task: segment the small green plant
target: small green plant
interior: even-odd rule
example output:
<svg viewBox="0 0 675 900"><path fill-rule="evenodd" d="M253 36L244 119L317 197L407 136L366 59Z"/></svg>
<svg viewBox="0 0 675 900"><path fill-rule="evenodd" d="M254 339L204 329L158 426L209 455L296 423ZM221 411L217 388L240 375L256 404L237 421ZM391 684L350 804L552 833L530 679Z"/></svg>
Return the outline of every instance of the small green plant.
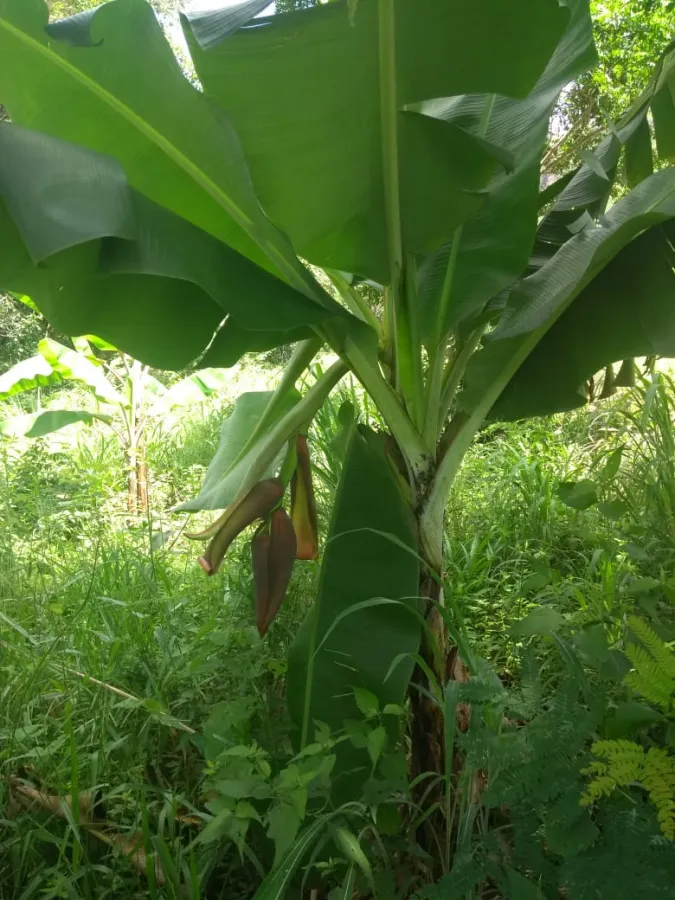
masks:
<svg viewBox="0 0 675 900"><path fill-rule="evenodd" d="M16 397L28 391L38 391L38 413L20 416L3 423L1 432L34 438L43 437L77 422L91 423L99 420L107 425L119 441L126 456L128 476L128 512L147 511L148 501L147 463L145 453L149 421L176 406L186 405L204 399L223 385L223 374L217 370L204 370L187 376L168 389L150 373L149 368L118 350L106 341L93 335L73 337L74 350L50 338L44 338L38 344L38 354L18 363L0 376L0 401ZM83 385L95 398L96 404L94 412L87 405L76 408L40 410L39 389L64 383Z"/></svg>
<svg viewBox="0 0 675 900"><path fill-rule="evenodd" d="M582 799L581 804L587 806L604 797L608 797L618 788L638 785L645 789L656 809L659 824L664 835L670 840L675 840L675 759L669 753L667 748L651 746L647 749L635 741L621 740L603 740L592 743L591 752L597 758L583 772L591 778ZM628 642L625 652L634 667L623 679L627 686L663 711L666 717L672 717L675 694L675 655L672 650L645 621L632 615L628 620L629 627L640 643Z"/></svg>
<svg viewBox="0 0 675 900"><path fill-rule="evenodd" d="M633 664L633 670L625 677L626 684L650 702L659 707L668 715L673 713L673 704L675 700L675 654L670 646L664 642L646 622L635 616L628 618L628 625L640 643L627 642L626 654Z"/></svg>
<svg viewBox="0 0 675 900"><path fill-rule="evenodd" d="M653 558L665 563L671 558L675 542L675 384L666 367L646 366L646 370L639 374L636 385L603 415L599 415L599 445L611 454L623 448L624 458L630 460L630 465L621 467L621 477L612 484L612 494L607 498L619 513L613 517L624 521L627 540L643 547Z"/></svg>
<svg viewBox="0 0 675 900"><path fill-rule="evenodd" d="M601 798L610 796L617 788L638 785L645 789L655 807L662 832L670 840L675 840L675 759L663 748L651 747L647 750L633 741L622 740L596 741L591 748L596 759L583 772L591 777L588 787L581 800L582 806L589 806Z"/></svg>

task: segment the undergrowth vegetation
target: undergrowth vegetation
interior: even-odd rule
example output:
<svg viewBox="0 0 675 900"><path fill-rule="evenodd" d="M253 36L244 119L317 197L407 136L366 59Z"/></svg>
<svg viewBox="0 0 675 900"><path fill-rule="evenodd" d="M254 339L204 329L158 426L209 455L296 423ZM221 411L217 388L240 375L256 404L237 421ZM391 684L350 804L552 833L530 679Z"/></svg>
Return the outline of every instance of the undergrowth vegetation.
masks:
<svg viewBox="0 0 675 900"><path fill-rule="evenodd" d="M255 631L248 541L240 539L218 578L205 579L182 532L185 517L166 510L194 492L214 451L227 399L219 393L149 436L149 512L132 516L127 511L124 455L104 428L79 426L29 443L4 439L0 483L0 774L0 897L5 898L252 897L263 875L293 847L299 848L292 877L296 897L459 898L654 898L675 882L674 814L675 664L667 642L675 638L675 423L675 387L667 374L657 372L610 402L568 416L485 428L467 459L448 506L443 579L451 632L471 649L472 677L429 686L445 718L445 770L410 778L393 751L413 726L408 707L380 707L374 694L353 686L361 717L336 734L317 721L315 739L295 756L283 689L287 650L316 589L316 563L297 565L287 600L265 640ZM377 416L349 381L334 393L309 432L323 535L343 456L343 431L355 416L377 427ZM337 753L366 749L371 769L359 802L344 803L331 774Z"/></svg>

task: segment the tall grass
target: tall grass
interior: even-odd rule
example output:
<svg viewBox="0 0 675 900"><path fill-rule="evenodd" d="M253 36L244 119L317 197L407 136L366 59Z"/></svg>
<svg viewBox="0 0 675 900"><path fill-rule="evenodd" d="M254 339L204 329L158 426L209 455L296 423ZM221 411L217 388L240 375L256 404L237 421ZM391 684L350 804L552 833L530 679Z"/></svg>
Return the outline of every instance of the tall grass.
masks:
<svg viewBox="0 0 675 900"><path fill-rule="evenodd" d="M0 819L0 897L76 897L203 896L204 883L223 881L223 897L237 896L225 889L227 869L239 866L238 856L200 845L186 850L197 835L188 814L203 807L204 760L199 744L201 731L215 711L220 711L219 729L237 742L270 741L277 723L286 645L307 605L312 588L313 567L299 570L272 636L262 643L254 626L249 555L245 540L238 544L222 579L206 579L196 563L198 549L180 535L185 518L166 513L167 507L196 493L216 444L225 409L206 404L189 420L169 422L149 440L151 508L146 519L129 517L124 504L124 458L108 435L96 428L81 431L77 442L37 441L27 445L4 444L0 462L0 803L6 811ZM93 792L117 845L112 847L77 824L67 803L61 815L35 804L29 810L18 808L12 779L19 778L54 796ZM154 881L132 855L125 855L125 839L135 841L165 861Z"/></svg>
<svg viewBox="0 0 675 900"><path fill-rule="evenodd" d="M123 455L99 429L84 430L68 445L38 441L24 447L5 442L0 455L0 795L0 898L249 897L259 882L261 861L229 842L200 840L209 773L207 746L215 731L226 745L262 746L280 764L292 753L282 697L286 650L311 603L317 565L298 565L287 601L267 638L261 642L254 627L250 565L246 538L237 543L221 577L208 580L196 564L197 550L180 533L185 520L165 510L196 491L217 443L224 408L213 402L191 416L168 421L148 441L152 504L147 518L132 518L125 512ZM517 680L522 640L512 628L531 609L548 605L579 627L601 620L618 636L623 615L641 602L666 609L675 543L675 386L663 375L609 405L567 417L487 429L469 455L449 502L445 576L478 651L509 680ZM351 408L359 420L378 426L355 384L345 383L323 408L310 433L322 524L326 526L341 464L340 437ZM624 516L610 521L595 508L579 512L566 507L558 495L558 482L597 474L612 449L625 447L613 491L627 504ZM18 804L16 784L28 784L51 796L78 795L85 803L66 802L56 811L42 803ZM97 813L109 827L107 842L87 827L88 797L95 796Z"/></svg>

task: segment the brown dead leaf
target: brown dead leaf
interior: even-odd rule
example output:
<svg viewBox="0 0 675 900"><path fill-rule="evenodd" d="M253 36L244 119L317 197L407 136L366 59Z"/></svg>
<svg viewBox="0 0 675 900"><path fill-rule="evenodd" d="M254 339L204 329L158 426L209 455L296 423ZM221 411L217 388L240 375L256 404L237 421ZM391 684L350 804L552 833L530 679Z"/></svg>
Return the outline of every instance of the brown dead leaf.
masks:
<svg viewBox="0 0 675 900"><path fill-rule="evenodd" d="M81 792L78 797L79 813L79 823L87 832L112 848L116 849L128 859L133 868L142 874L146 874L147 854L143 845L143 836L141 831L130 836L119 834L105 825L102 814L101 795L99 791ZM69 819L68 808L72 811L74 801L72 795L55 795L35 787L16 777L11 777L7 813L15 815L22 810L37 809L60 818ZM157 884L161 886L166 883L166 877L157 858L154 867Z"/></svg>
<svg viewBox="0 0 675 900"><path fill-rule="evenodd" d="M101 828L91 827L89 832L109 846L120 851L129 861L132 867L141 874L145 875L147 871L147 854L143 844L143 832L137 832L130 836L120 835ZM158 885L163 886L167 881L158 858L155 857L154 865L155 877Z"/></svg>
<svg viewBox="0 0 675 900"><path fill-rule="evenodd" d="M47 793L16 778L11 778L9 796L8 811L16 812L22 809L37 808L52 815L65 819L69 818L67 810L73 811L74 800L71 794L61 796ZM100 791L81 792L78 797L78 803L79 821L81 825L93 824L102 818L101 799Z"/></svg>

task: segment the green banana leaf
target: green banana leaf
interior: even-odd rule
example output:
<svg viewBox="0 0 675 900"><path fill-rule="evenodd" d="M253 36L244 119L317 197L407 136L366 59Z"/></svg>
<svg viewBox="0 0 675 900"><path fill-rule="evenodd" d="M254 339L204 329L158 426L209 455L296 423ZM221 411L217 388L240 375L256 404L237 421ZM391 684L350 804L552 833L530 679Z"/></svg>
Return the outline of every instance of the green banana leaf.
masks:
<svg viewBox="0 0 675 900"><path fill-rule="evenodd" d="M643 93L593 152L581 151L583 163L571 177L538 227L533 261L535 269L549 258L582 227L603 213L620 169L621 154L624 153L624 168L629 187L635 187L654 171L655 165L649 117L651 111L655 134L656 156L666 160L672 157L670 139L671 123L675 123L675 96L668 85L675 84L675 53L671 48L658 62L653 75Z"/></svg>
<svg viewBox="0 0 675 900"><path fill-rule="evenodd" d="M219 39L217 13L201 15L198 29L184 19L184 30L204 92L229 114L241 139L259 198L272 220L288 234L297 252L315 264L368 276L384 284L390 271L387 251L381 115L382 94L387 88L387 73L379 71L379 5L376 1L359 4L350 20L346 2L334 2L298 14L256 19L256 28L242 28L234 33L228 20ZM556 0L520 0L515 4L498 0L399 0L396 5L396 67L398 154L402 228L409 251L427 252L480 207L480 192L504 160L504 151L453 123L430 122L406 109L409 105L435 97L492 92L513 97L525 97L543 71L566 26L569 14Z"/></svg>
<svg viewBox="0 0 675 900"><path fill-rule="evenodd" d="M115 389L106 377L99 365L94 363L83 354L69 348L50 338L44 338L38 344L38 351L56 374L63 380L72 380L82 383L91 389L100 401L110 404L127 405L127 399Z"/></svg>
<svg viewBox="0 0 675 900"><path fill-rule="evenodd" d="M626 178L629 188L633 188L652 173L654 169L651 140L651 134L648 120L646 116L639 122L637 127L625 145L625 170Z"/></svg>
<svg viewBox="0 0 675 900"><path fill-rule="evenodd" d="M101 351L112 352L117 352L119 349L109 342L99 336L91 334L83 335L83 336L89 343Z"/></svg>
<svg viewBox="0 0 675 900"><path fill-rule="evenodd" d="M26 295L17 293L10 292L10 294L13 298L27 306L34 312L39 313L39 309L31 298Z"/></svg>
<svg viewBox="0 0 675 900"><path fill-rule="evenodd" d="M569 24L549 63L528 97L519 101L500 96L451 97L422 104L421 111L446 121L461 123L475 134L489 111L484 135L491 141L509 150L517 160L514 173L497 173L489 185L487 201L476 216L466 223L456 239L459 243L454 269L448 274L452 243L445 244L423 263L419 275L424 334L432 335L444 289L449 291L442 326L449 329L480 312L487 302L519 277L527 264L537 228L540 180L540 163L547 143L550 117L562 88L578 75L596 63L590 15L587 0L569 0Z"/></svg>
<svg viewBox="0 0 675 900"><path fill-rule="evenodd" d="M20 438L25 437L26 432L31 428L34 423L36 416L35 414L24 414L20 415L12 416L8 419L0 419L0 433L3 437L14 438Z"/></svg>
<svg viewBox="0 0 675 900"><path fill-rule="evenodd" d="M194 11L187 10L182 13L184 20L188 22L193 33L201 46L205 49L219 42L232 33L248 23L251 19L269 7L269 0L246 0L235 5L217 9Z"/></svg>
<svg viewBox="0 0 675 900"><path fill-rule="evenodd" d="M665 56L661 67L661 71L656 73L656 82L654 95L651 107L654 125L654 129L658 152L661 157L670 160L675 159L675 45L671 44L670 52Z"/></svg>
<svg viewBox="0 0 675 900"><path fill-rule="evenodd" d="M82 422L86 424L92 424L95 419L106 423L110 423L110 417L102 414L96 414L83 410L50 410L42 413L30 413L13 416L6 420L0 420L0 436L11 438L38 438L54 432L70 425Z"/></svg>
<svg viewBox="0 0 675 900"><path fill-rule="evenodd" d="M89 341L83 336L76 336L71 338L74 347L76 351L84 356L95 365L101 365L102 361L96 355L93 350Z"/></svg>
<svg viewBox="0 0 675 900"><path fill-rule="evenodd" d="M16 394L60 383L69 380L80 382L90 388L101 402L113 404L125 404L126 400L109 382L100 368L83 354L66 347L53 339L45 338L38 343L39 355L22 361L0 376L0 400L4 400Z"/></svg>
<svg viewBox="0 0 675 900"><path fill-rule="evenodd" d="M460 403L468 412L491 405L491 418L511 419L552 413L580 406L586 401L580 388L589 377L611 362L654 353L667 356L675 355L675 306L672 301L675 285L673 241L675 230L675 170L667 169L650 176L611 209L600 225L589 227L568 241L548 263L523 281L512 291L498 327L486 338L484 348L471 358Z"/></svg>
<svg viewBox="0 0 675 900"><path fill-rule="evenodd" d="M220 370L206 368L198 371L176 383L163 393L153 408L153 412L163 412L175 407L187 406L202 402L214 394L224 389L228 383L227 375Z"/></svg>
<svg viewBox="0 0 675 900"><path fill-rule="evenodd" d="M32 425L25 433L25 437L36 438L41 437L59 430L70 425L81 422L91 424L96 420L109 422L111 417L94 414L81 410L50 410L36 416Z"/></svg>
<svg viewBox="0 0 675 900"><path fill-rule="evenodd" d="M250 465L251 457L255 452L255 444L250 448L250 452L244 452L250 437L274 395L274 392L246 392L239 397L232 412L225 420L222 426L219 447L206 473L204 482L198 497L177 507L177 511L217 510L226 508L233 500ZM284 397L277 407L275 413L259 436L261 440L267 435L275 423L299 401L300 395L294 389ZM267 476L272 475L273 465Z"/></svg>
<svg viewBox="0 0 675 900"><path fill-rule="evenodd" d="M354 430L337 491L315 604L302 626L289 655L287 694L290 713L301 745L313 739L314 719L327 723L334 732L342 729L346 720L362 718L353 691L361 689L375 696L380 708L403 702L421 632L419 617L419 568L414 518L386 455L382 436L362 427ZM368 769L368 756L344 743L335 748L338 755L337 771L344 773L360 766ZM350 783L354 789L363 778L358 775L354 781L341 780L339 794L344 800ZM393 673L389 674L392 659L403 657ZM381 597L398 603L367 604Z"/></svg>
<svg viewBox="0 0 675 900"><path fill-rule="evenodd" d="M116 0L74 17L49 25L47 7L43 0L0 0L0 94L13 122L115 157L121 162L133 188L277 274L292 277L305 286L312 282L286 241L265 216L254 193L240 144L224 112L218 110L185 78L151 6L141 0Z"/></svg>
<svg viewBox="0 0 675 900"><path fill-rule="evenodd" d="M201 366L207 367L226 368L235 365L244 354L264 352L286 344L291 344L313 337L314 333L307 325L282 331L247 330L229 317L222 325L205 353L199 361Z"/></svg>
<svg viewBox="0 0 675 900"><path fill-rule="evenodd" d="M326 294L321 306L197 228L132 191L119 164L110 158L12 124L0 124L0 237L4 252L0 260L0 281L4 287L30 295L60 331L76 334L95 332L130 354L159 367L184 367L207 348L225 314L232 314L243 326L234 333L225 330L219 336L219 348L235 359L258 343L250 331L277 329L277 343L287 342L286 331L325 321L332 316L356 322Z"/></svg>
<svg viewBox="0 0 675 900"><path fill-rule="evenodd" d="M0 376L0 400L5 400L14 395L39 388L61 383L63 379L60 374L56 373L52 367L41 354L21 361Z"/></svg>

